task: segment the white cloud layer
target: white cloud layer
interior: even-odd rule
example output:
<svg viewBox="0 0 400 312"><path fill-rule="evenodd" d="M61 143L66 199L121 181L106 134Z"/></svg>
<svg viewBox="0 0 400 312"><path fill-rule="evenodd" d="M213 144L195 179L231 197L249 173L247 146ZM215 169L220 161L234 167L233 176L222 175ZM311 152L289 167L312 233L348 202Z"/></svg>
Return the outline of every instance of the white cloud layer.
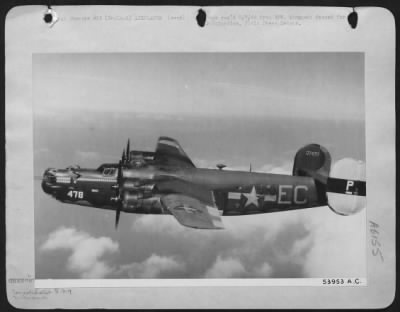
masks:
<svg viewBox="0 0 400 312"><path fill-rule="evenodd" d="M82 278L100 278L113 277L136 278L158 278L167 273L180 272L185 270L185 264L169 256L161 256L153 254L142 262L133 262L128 264L118 265L114 262L104 260L106 255L116 255L119 251L119 244L106 237L95 238L84 232L78 231L73 228L66 228L62 227L50 234L48 238L41 246L41 251L46 252L58 250L69 250L71 253L67 260L66 269L71 272L76 273Z"/></svg>
<svg viewBox="0 0 400 312"><path fill-rule="evenodd" d="M312 233L313 244L307 255L304 265L305 273L309 276L343 276L347 277L351 276L362 277L366 277L366 214L365 210L353 216L340 216L328 210L323 211L317 209L313 218L306 223Z"/></svg>
<svg viewBox="0 0 400 312"><path fill-rule="evenodd" d="M162 274L166 272L175 272L185 270L184 262L183 264L171 257L160 256L153 253L151 256L142 262L138 263L134 262L130 264L120 266L119 270L115 273L118 275L121 275L125 277L134 278L156 278L161 277Z"/></svg>
<svg viewBox="0 0 400 312"><path fill-rule="evenodd" d="M119 252L119 244L106 237L94 238L84 232L77 231L76 229L62 227L50 234L48 238L41 247L41 251L49 251L61 249L66 249L72 252L67 261L67 268L71 271L79 274L83 278L101 278L105 277L111 273L113 269L107 262L101 259L107 254L114 254Z"/></svg>
<svg viewBox="0 0 400 312"><path fill-rule="evenodd" d="M237 259L230 258L226 259L222 259L219 255L211 268L207 270L204 276L206 278L229 278L240 277L244 272L245 274L245 270L241 262Z"/></svg>

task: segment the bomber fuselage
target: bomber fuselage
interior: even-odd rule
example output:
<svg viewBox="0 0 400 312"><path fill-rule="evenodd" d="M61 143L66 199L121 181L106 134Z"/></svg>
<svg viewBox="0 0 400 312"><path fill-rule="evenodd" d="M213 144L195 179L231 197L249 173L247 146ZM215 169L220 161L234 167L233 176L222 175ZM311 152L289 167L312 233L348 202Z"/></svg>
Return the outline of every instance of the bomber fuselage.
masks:
<svg viewBox="0 0 400 312"><path fill-rule="evenodd" d="M122 186L117 184L118 164L110 164L107 166L103 165L98 169L83 169L79 168L59 169L47 169L43 175L42 186L43 190L61 202L115 210L117 203L117 188L122 187L124 204L122 208L123 212L161 214L166 212L160 203L160 198L167 193L168 182L178 179L212 191L216 205L222 215L238 215L273 212L283 210L299 209L326 205L326 195L322 185L318 185L313 178L305 176L296 176L251 172L210 169L162 167L150 165L136 168L124 168ZM161 183L165 186L162 190L156 186Z"/></svg>

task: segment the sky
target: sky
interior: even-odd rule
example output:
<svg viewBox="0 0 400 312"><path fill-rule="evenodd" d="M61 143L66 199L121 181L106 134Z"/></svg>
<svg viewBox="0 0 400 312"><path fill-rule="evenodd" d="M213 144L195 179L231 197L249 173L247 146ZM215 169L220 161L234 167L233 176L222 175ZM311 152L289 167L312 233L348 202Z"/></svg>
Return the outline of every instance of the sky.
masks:
<svg viewBox="0 0 400 312"><path fill-rule="evenodd" d="M250 163L254 171L291 174L295 152L307 143L319 143L329 150L334 162L349 158L365 161L364 89L363 55L356 53L151 53L133 54L37 54L33 57L34 141L34 174L39 177L47 167L64 168L72 163L86 167L97 167L103 162L117 162L127 139L131 138L131 148L154 151L158 136L167 135L176 138L197 167L213 168L218 163L225 163L230 168L248 170ZM327 207L261 215L222 218L226 229L219 231L203 231L183 227L171 216L160 216L123 214L118 230L114 229L115 212L60 203L42 192L39 180L35 185L35 250L36 278L262 278L283 278L341 276L365 276L365 210L355 215L346 217L337 215Z"/></svg>
<svg viewBox="0 0 400 312"><path fill-rule="evenodd" d="M265 53L135 53L106 54L34 54L33 59L33 83L37 113L91 111L134 112L164 114L178 113L184 115L229 116L315 118L363 120L364 114L363 63L363 53L269 53L267 58Z"/></svg>

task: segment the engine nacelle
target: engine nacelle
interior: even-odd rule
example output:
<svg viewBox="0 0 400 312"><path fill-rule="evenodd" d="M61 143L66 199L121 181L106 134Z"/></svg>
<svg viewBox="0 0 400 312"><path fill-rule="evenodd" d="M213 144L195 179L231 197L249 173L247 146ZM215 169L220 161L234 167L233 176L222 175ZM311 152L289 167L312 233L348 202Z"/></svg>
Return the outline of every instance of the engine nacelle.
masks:
<svg viewBox="0 0 400 312"><path fill-rule="evenodd" d="M143 181L136 179L126 179L122 184L122 189L125 190L136 190L140 188L150 188L150 189L154 188L154 184L149 184L150 181Z"/></svg>
<svg viewBox="0 0 400 312"><path fill-rule="evenodd" d="M124 188L123 191L124 197L123 195L123 200L125 201L129 201L133 202L146 198L152 197L153 193L154 185L143 185L141 186L129 188Z"/></svg>
<svg viewBox="0 0 400 312"><path fill-rule="evenodd" d="M161 206L160 207L159 196L154 195L154 185L142 185L137 187L126 189L123 192L122 202L123 210L127 212L144 213L162 213Z"/></svg>
<svg viewBox="0 0 400 312"><path fill-rule="evenodd" d="M121 191L126 193L127 194L133 194L132 196L138 195L138 198L144 198L151 197L155 186L154 184L143 184L143 182L136 180L127 180L122 183Z"/></svg>

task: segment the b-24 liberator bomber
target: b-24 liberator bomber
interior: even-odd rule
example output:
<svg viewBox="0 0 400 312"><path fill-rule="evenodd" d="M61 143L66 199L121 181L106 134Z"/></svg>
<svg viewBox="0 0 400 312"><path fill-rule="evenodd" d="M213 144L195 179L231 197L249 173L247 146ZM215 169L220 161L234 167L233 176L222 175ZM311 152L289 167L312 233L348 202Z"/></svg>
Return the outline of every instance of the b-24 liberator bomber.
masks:
<svg viewBox="0 0 400 312"><path fill-rule="evenodd" d="M41 188L60 202L112 210L116 211L115 227L118 226L121 212L144 214L171 214L184 226L201 229L220 229L224 228L221 216L233 216L276 212L324 206L328 206L336 213L343 214L360 210L365 203L366 189L366 182L361 180L361 167L354 169L359 163L354 163L354 167L339 171L331 170L331 156L325 148L317 144L309 144L300 149L295 155L292 175L224 170L224 164L217 165L218 169L196 168L193 163L176 140L168 137L159 137L155 152L141 151L130 151L129 139L118 163L103 164L96 169L85 169L78 166L61 169L50 168L44 171Z"/></svg>

